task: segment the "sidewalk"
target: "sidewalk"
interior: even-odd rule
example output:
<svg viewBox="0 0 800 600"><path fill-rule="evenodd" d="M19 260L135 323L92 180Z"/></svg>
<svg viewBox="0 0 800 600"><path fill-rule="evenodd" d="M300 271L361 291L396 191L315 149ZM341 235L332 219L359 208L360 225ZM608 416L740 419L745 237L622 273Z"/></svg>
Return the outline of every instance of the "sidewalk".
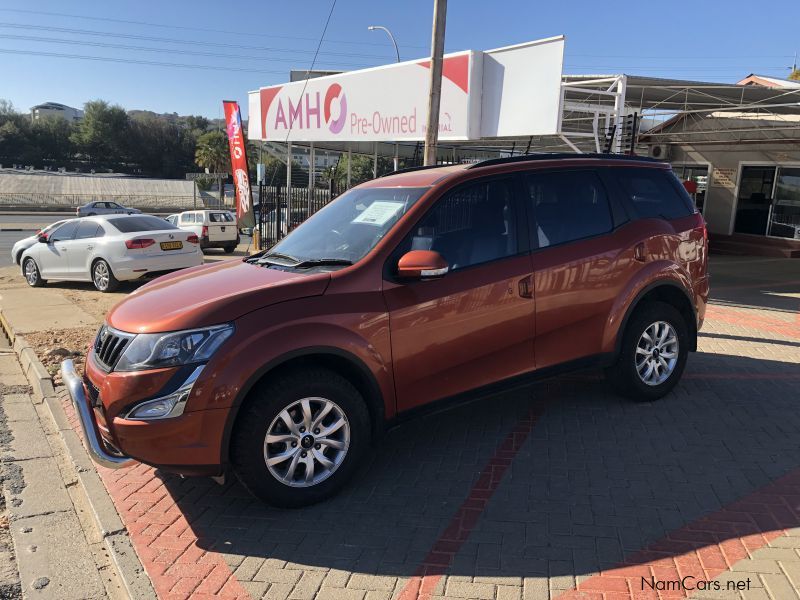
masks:
<svg viewBox="0 0 800 600"><path fill-rule="evenodd" d="M2 336L0 343L0 449L2 453L3 493L13 551L1 554L4 562L16 556L15 564L4 564L3 573L17 573L17 588L9 589L8 597L76 599L125 598L125 593L112 568L102 542L103 534L92 526L90 515L91 508L75 487L77 480L71 458L64 447L41 399L33 396L15 354L3 350L11 350L7 340Z"/></svg>

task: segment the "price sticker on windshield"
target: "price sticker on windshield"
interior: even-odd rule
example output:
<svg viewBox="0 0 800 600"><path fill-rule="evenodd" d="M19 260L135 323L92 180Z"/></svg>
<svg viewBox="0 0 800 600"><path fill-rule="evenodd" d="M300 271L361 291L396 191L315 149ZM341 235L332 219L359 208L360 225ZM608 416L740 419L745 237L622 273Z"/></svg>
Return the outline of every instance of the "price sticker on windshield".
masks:
<svg viewBox="0 0 800 600"><path fill-rule="evenodd" d="M383 226L403 208L404 203L400 202L382 201L375 201L355 218L352 223L364 223L377 226Z"/></svg>

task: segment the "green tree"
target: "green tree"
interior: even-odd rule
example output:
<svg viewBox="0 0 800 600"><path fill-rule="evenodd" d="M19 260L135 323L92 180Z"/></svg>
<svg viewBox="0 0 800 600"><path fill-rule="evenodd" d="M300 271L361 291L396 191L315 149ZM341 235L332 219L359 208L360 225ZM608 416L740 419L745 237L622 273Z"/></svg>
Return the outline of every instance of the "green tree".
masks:
<svg viewBox="0 0 800 600"><path fill-rule="evenodd" d="M181 178L188 172L194 170L195 137L192 132L181 126L151 113L138 113L130 119L130 135L129 144L131 161L138 164L142 173L149 176L171 178Z"/></svg>
<svg viewBox="0 0 800 600"><path fill-rule="evenodd" d="M30 144L27 153L31 161L35 163L51 163L55 166L61 166L65 163L71 161L74 154L74 146L72 139L75 129L74 125L66 119L54 116L48 116L36 120L31 125L29 137Z"/></svg>
<svg viewBox="0 0 800 600"><path fill-rule="evenodd" d="M195 155L195 162L199 166L209 170L210 172L227 173L230 171L230 161L229 146L226 134L220 131L211 131L200 136L197 140Z"/></svg>
<svg viewBox="0 0 800 600"><path fill-rule="evenodd" d="M99 167L109 167L117 169L127 160L129 152L130 121L126 112L122 107L113 105L101 100L87 102L84 106L84 116L71 138L77 149L92 165Z"/></svg>
<svg viewBox="0 0 800 600"><path fill-rule="evenodd" d="M365 155L360 155L352 154L351 181L351 185L354 186L374 178L373 169L373 157ZM340 159L335 166L330 168L326 174L329 179L342 189L346 186L348 155L342 154ZM378 156L377 174L378 176L386 174L393 170L393 158ZM404 167L401 163L400 168Z"/></svg>

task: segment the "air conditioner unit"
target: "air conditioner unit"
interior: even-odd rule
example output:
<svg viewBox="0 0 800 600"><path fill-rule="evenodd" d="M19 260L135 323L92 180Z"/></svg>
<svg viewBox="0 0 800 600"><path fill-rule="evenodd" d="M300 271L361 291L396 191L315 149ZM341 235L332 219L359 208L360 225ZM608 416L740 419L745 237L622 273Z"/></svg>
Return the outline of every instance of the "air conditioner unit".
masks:
<svg viewBox="0 0 800 600"><path fill-rule="evenodd" d="M670 146L663 144L656 144L649 147L648 155L652 158L662 160L666 160L669 158L670 150Z"/></svg>

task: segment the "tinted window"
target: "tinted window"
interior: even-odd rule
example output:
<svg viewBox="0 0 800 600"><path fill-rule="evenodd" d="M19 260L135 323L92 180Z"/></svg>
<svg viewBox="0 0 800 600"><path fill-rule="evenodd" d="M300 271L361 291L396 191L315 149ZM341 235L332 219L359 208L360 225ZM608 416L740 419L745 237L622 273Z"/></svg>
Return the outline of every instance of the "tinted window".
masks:
<svg viewBox="0 0 800 600"><path fill-rule="evenodd" d="M450 193L438 201L432 210L423 219L417 227L411 238L410 250L435 250L443 256L452 270L479 264L514 255L518 251L515 207L513 189L510 180L494 180L465 186Z"/></svg>
<svg viewBox="0 0 800 600"><path fill-rule="evenodd" d="M228 222L233 222L234 219L230 213L210 213L209 217L211 222L217 223Z"/></svg>
<svg viewBox="0 0 800 600"><path fill-rule="evenodd" d="M195 216L192 212L188 214L182 214L180 217L180 222L183 224L187 224L196 222L195 221Z"/></svg>
<svg viewBox="0 0 800 600"><path fill-rule="evenodd" d="M143 215L144 216L122 217L108 219L108 223L112 225L118 230L123 233L127 233L148 231L167 230L176 229L176 227L162 219L153 216Z"/></svg>
<svg viewBox="0 0 800 600"><path fill-rule="evenodd" d="M84 221L79 224L77 231L75 235L75 239L85 239L97 237L97 230L99 229L99 225L93 221Z"/></svg>
<svg viewBox="0 0 800 600"><path fill-rule="evenodd" d="M624 168L611 170L616 175L624 191L629 198L636 214L640 218L656 218L673 219L691 215L694 211L694 206L684 189L678 187L674 174L662 170L649 168Z"/></svg>
<svg viewBox="0 0 800 600"><path fill-rule="evenodd" d="M591 171L563 171L559 172L528 174L526 178L526 187L533 210L533 217L537 228L531 235L540 248L564 243L610 232L613 228L613 221L606 192L597 174Z"/></svg>
<svg viewBox="0 0 800 600"><path fill-rule="evenodd" d="M71 239L76 230L78 226L78 221L71 221L66 223L53 232L49 237L50 241L59 241Z"/></svg>
<svg viewBox="0 0 800 600"><path fill-rule="evenodd" d="M114 202L108 202L107 205L108 208L117 209L115 208L120 208L122 207L118 204Z"/></svg>

